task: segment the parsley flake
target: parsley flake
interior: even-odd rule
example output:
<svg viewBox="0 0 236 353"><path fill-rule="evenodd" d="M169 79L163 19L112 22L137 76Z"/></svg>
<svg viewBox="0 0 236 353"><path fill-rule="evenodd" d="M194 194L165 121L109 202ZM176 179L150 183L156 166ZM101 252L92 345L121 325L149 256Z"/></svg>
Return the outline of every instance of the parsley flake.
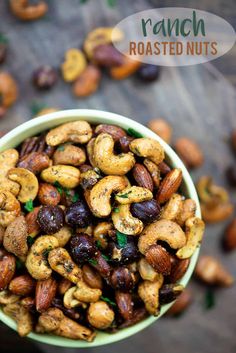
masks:
<svg viewBox="0 0 236 353"><path fill-rule="evenodd" d="M94 266L98 264L97 260L93 259L90 259L88 262L93 265L94 265Z"/></svg>
<svg viewBox="0 0 236 353"><path fill-rule="evenodd" d="M65 146L64 145L60 145L57 149L57 151L64 151L65 150Z"/></svg>
<svg viewBox="0 0 236 353"><path fill-rule="evenodd" d="M136 138L141 138L144 136L132 128L128 128L127 131L128 135L129 135Z"/></svg>
<svg viewBox="0 0 236 353"><path fill-rule="evenodd" d="M57 190L61 196L62 192L63 194L64 189L63 188L57 180L54 184L54 185L57 189Z"/></svg>
<svg viewBox="0 0 236 353"><path fill-rule="evenodd" d="M27 236L27 244L30 246L32 246L35 241L35 239L33 237L29 236Z"/></svg>
<svg viewBox="0 0 236 353"><path fill-rule="evenodd" d="M113 212L118 213L119 213L119 208L117 207L113 209Z"/></svg>
<svg viewBox="0 0 236 353"><path fill-rule="evenodd" d="M25 265L24 264L20 259L16 258L16 269L19 270L23 269Z"/></svg>
<svg viewBox="0 0 236 353"><path fill-rule="evenodd" d="M37 116L40 111L46 108L47 108L45 104L44 103L34 102L33 102L30 107L31 112L32 116Z"/></svg>
<svg viewBox="0 0 236 353"><path fill-rule="evenodd" d="M34 210L33 201L34 200L30 199L25 203L24 208L26 211L30 212Z"/></svg>
<svg viewBox="0 0 236 353"><path fill-rule="evenodd" d="M107 297L101 296L100 299L104 301L105 302L106 302L111 305L114 306L116 306L116 303L111 300Z"/></svg>
<svg viewBox="0 0 236 353"><path fill-rule="evenodd" d="M130 191L124 194L119 194L119 197L122 198L128 198L128 195L133 191Z"/></svg>
<svg viewBox="0 0 236 353"><path fill-rule="evenodd" d="M46 259L47 259L49 253L52 249L52 246L50 246L42 252L43 257Z"/></svg>
<svg viewBox="0 0 236 353"><path fill-rule="evenodd" d="M8 43L8 39L7 38L4 34L0 33L0 43L3 44L7 44Z"/></svg>
<svg viewBox="0 0 236 353"><path fill-rule="evenodd" d="M124 234L118 231L116 233L116 237L118 245L122 248L126 246L127 244L127 236Z"/></svg>
<svg viewBox="0 0 236 353"><path fill-rule="evenodd" d="M73 196L71 201L74 203L78 201L79 199L79 194L77 193L76 192Z"/></svg>
<svg viewBox="0 0 236 353"><path fill-rule="evenodd" d="M212 309L215 305L215 293L213 289L212 288L208 288L206 291L204 301L204 308L207 310Z"/></svg>
<svg viewBox="0 0 236 353"><path fill-rule="evenodd" d="M116 0L107 0L107 3L109 7L115 7L116 5Z"/></svg>
<svg viewBox="0 0 236 353"><path fill-rule="evenodd" d="M106 255L102 254L103 259L107 261L108 261L112 260Z"/></svg>

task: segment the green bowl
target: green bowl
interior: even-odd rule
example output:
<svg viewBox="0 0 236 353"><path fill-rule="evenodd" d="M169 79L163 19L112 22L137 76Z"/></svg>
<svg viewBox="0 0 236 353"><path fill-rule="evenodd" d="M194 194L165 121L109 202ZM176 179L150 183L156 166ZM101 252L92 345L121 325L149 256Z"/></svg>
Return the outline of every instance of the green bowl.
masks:
<svg viewBox="0 0 236 353"><path fill-rule="evenodd" d="M17 127L0 139L0 151L16 147L27 138L38 134L45 130L50 129L61 124L71 121L80 120L85 120L91 123L100 124L115 124L120 126L125 129L132 128L141 134L145 137L149 137L155 139L161 143L165 151L167 160L172 167L181 168L183 175L183 191L186 196L195 200L197 206L196 215L201 218L199 200L193 182L188 172L183 163L171 147L167 144L158 136L146 127L135 121L114 113L96 110L78 109L69 110L54 112L28 121ZM149 317L131 327L123 329L115 333L110 334L102 332L98 332L97 336L94 341L90 343L78 340L73 340L53 335L30 333L27 337L37 341L53 345L72 348L72 347L85 348L89 348L113 343L129 337L139 332L153 323L157 320L170 308L173 303L162 306L159 317ZM182 285L186 286L193 272L199 253L199 247L191 258L190 264L187 271L180 281ZM16 325L14 321L0 310L0 320L16 331Z"/></svg>

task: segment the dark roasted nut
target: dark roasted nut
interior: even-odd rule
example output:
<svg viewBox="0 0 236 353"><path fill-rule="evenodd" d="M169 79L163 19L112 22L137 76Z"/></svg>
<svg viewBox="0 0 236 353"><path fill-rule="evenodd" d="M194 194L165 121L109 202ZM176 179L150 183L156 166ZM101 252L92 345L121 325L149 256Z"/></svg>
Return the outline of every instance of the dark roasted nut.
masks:
<svg viewBox="0 0 236 353"><path fill-rule="evenodd" d="M70 248L71 254L73 259L76 263L81 264L87 261L88 261L95 256L96 252L96 247L93 241L92 237L88 236L87 234L79 233L78 235L72 236L71 240L70 241Z"/></svg>
<svg viewBox="0 0 236 353"><path fill-rule="evenodd" d="M183 138L179 138L175 143L175 146L174 146L177 153L183 161L188 168L196 168L202 165L204 158L203 159L203 154L199 145L194 141L188 138L184 137L181 137Z"/></svg>
<svg viewBox="0 0 236 353"><path fill-rule="evenodd" d="M147 262L159 273L161 273L165 276L170 274L171 268L171 259L169 254L164 247L155 244L151 246L150 247L145 254Z"/></svg>
<svg viewBox="0 0 236 353"><path fill-rule="evenodd" d="M63 302L62 300L58 298L54 298L52 301L52 306L56 308L61 309L64 314L65 315L73 320L76 320L80 318L80 313L74 308L69 309L64 307Z"/></svg>
<svg viewBox="0 0 236 353"><path fill-rule="evenodd" d="M180 295L175 302L168 311L167 314L167 315L176 316L180 314L187 309L192 302L193 299L192 294L192 293L187 287Z"/></svg>
<svg viewBox="0 0 236 353"><path fill-rule="evenodd" d="M55 84L57 80L57 74L56 70L52 67L48 65L45 65L38 68L38 69L33 72L33 76L32 79L35 86L39 89L46 90L52 88Z"/></svg>
<svg viewBox="0 0 236 353"><path fill-rule="evenodd" d="M157 197L157 201L161 204L169 200L172 195L177 191L182 181L182 170L177 168L175 168L164 177L158 190Z"/></svg>
<svg viewBox="0 0 236 353"><path fill-rule="evenodd" d="M75 190L73 189L65 189L61 190L60 188L60 205L63 205L67 207L71 206L75 201L76 200L78 200L79 196Z"/></svg>
<svg viewBox="0 0 236 353"><path fill-rule="evenodd" d="M39 185L38 198L39 200L42 205L50 205L55 206L59 204L60 200L60 194L55 186L52 185L47 183L42 183Z"/></svg>
<svg viewBox="0 0 236 353"><path fill-rule="evenodd" d="M92 169L93 170L89 170L83 173L81 173L80 178L80 184L84 191L85 190L89 189L88 190L92 189L92 188L98 181L101 177L101 175L94 170Z"/></svg>
<svg viewBox="0 0 236 353"><path fill-rule="evenodd" d="M50 278L41 281L37 281L35 297L36 305L36 309L38 312L42 312L47 310L51 305L52 301L55 297L57 288L57 284L56 280L50 277Z"/></svg>
<svg viewBox="0 0 236 353"><path fill-rule="evenodd" d="M184 288L181 284L164 284L159 291L159 297L160 303L161 305L166 304L167 304L173 301L183 292Z"/></svg>
<svg viewBox="0 0 236 353"><path fill-rule="evenodd" d="M117 267L113 272L111 276L110 282L113 288L120 290L125 292L131 290L134 286L135 282L135 278L133 273L130 272L128 268L124 267Z"/></svg>
<svg viewBox="0 0 236 353"><path fill-rule="evenodd" d="M112 269L111 267L100 251L97 251L96 255L93 260L93 261L89 263L99 272L101 276L107 280L110 276Z"/></svg>
<svg viewBox="0 0 236 353"><path fill-rule="evenodd" d="M121 315L125 320L129 320L132 318L133 314L133 305L132 296L131 294L126 292L122 292L117 290L115 293L115 297L118 308L119 311Z"/></svg>
<svg viewBox="0 0 236 353"><path fill-rule="evenodd" d="M4 227L0 225L0 247L2 245L3 241L4 234L5 232L5 228Z"/></svg>
<svg viewBox="0 0 236 353"><path fill-rule="evenodd" d="M31 152L31 153L22 158L16 167L28 169L29 170L35 174L37 174L39 173L43 170L49 167L50 163L49 157L44 153L40 152Z"/></svg>
<svg viewBox="0 0 236 353"><path fill-rule="evenodd" d="M120 66L123 62L123 56L113 45L109 44L104 44L96 46L93 52L93 61L98 65L104 67L109 67Z"/></svg>
<svg viewBox="0 0 236 353"><path fill-rule="evenodd" d="M82 269L83 271L83 278L84 280L91 288L102 289L103 284L102 283L102 278L98 272L90 266L87 264L85 264Z"/></svg>
<svg viewBox="0 0 236 353"><path fill-rule="evenodd" d="M159 77L160 71L160 67L156 65L148 64L142 64L140 68L138 69L137 73L137 77L143 81L146 82L152 82L158 79Z"/></svg>
<svg viewBox="0 0 236 353"><path fill-rule="evenodd" d="M164 162L159 163L158 166L159 169L161 174L164 175L168 174L171 170L171 169L167 163L163 161Z"/></svg>
<svg viewBox="0 0 236 353"><path fill-rule="evenodd" d="M40 229L39 225L37 221L38 213L40 209L40 207L35 207L33 211L29 212L25 217L26 223L27 223L28 231L29 236L33 237L37 235L40 231Z"/></svg>
<svg viewBox="0 0 236 353"><path fill-rule="evenodd" d="M4 63L6 59L7 53L7 44L5 40L4 41L2 40L1 42L1 37L0 38L0 64ZM1 36L1 34L0 35Z"/></svg>
<svg viewBox="0 0 236 353"><path fill-rule="evenodd" d="M64 295L68 289L72 287L73 284L67 279L66 278L62 278L58 284L58 286L57 290L60 295Z"/></svg>
<svg viewBox="0 0 236 353"><path fill-rule="evenodd" d="M73 92L76 97L85 97L90 95L94 93L98 88L101 78L101 73L99 69L95 66L91 64L89 64L83 72L77 79L74 83L73 86Z"/></svg>
<svg viewBox="0 0 236 353"><path fill-rule="evenodd" d="M110 134L115 142L119 141L119 139L125 136L126 136L126 132L121 128L119 126L113 125L103 124L99 124L95 129L95 134L97 135L101 133L105 133Z"/></svg>
<svg viewBox="0 0 236 353"><path fill-rule="evenodd" d="M236 187L236 166L234 165L229 166L226 170L226 176L228 181L230 185L230 186L235 187Z"/></svg>
<svg viewBox="0 0 236 353"><path fill-rule="evenodd" d="M30 297L26 297L21 300L21 305L29 311L33 313L35 313L35 298Z"/></svg>
<svg viewBox="0 0 236 353"><path fill-rule="evenodd" d="M190 259L188 259L180 260L175 257L171 259L171 267L170 280L172 283L176 283L178 281L183 277L187 270L190 262Z"/></svg>
<svg viewBox="0 0 236 353"><path fill-rule="evenodd" d="M131 205L131 209L130 209L133 216L139 219L145 223L150 223L157 219L159 215L160 211L160 206L156 200L153 199L151 200L138 203L134 203Z"/></svg>
<svg viewBox="0 0 236 353"><path fill-rule="evenodd" d="M154 120L150 120L148 124L148 127L159 136L167 143L169 144L171 142L172 134L172 128L168 122L163 119L152 119Z"/></svg>
<svg viewBox="0 0 236 353"><path fill-rule="evenodd" d="M88 171L89 170L93 170L93 167L91 165L87 164L81 164L83 165L79 166L79 169L81 173L84 173Z"/></svg>
<svg viewBox="0 0 236 353"><path fill-rule="evenodd" d="M142 187L149 189L151 191L153 191L153 181L151 176L147 169L146 170L145 166L139 163L136 163L133 168L132 171L133 176L137 184Z"/></svg>
<svg viewBox="0 0 236 353"><path fill-rule="evenodd" d="M14 256L3 249L0 249L0 290L4 290L8 285L14 276L16 263L15 258Z"/></svg>
<svg viewBox="0 0 236 353"><path fill-rule="evenodd" d="M138 308L133 311L133 315L132 315L131 319L127 320L118 327L121 329L126 328L132 326L146 318L148 315L148 314L145 307L141 307L139 308Z"/></svg>
<svg viewBox="0 0 236 353"><path fill-rule="evenodd" d="M227 227L227 228L224 234L223 243L225 250L230 251L234 250L236 247L236 218L234 218Z"/></svg>
<svg viewBox="0 0 236 353"><path fill-rule="evenodd" d="M108 250L108 254L111 259L115 263L124 264L128 264L134 262L138 257L138 251L137 247L132 238L133 237L127 237L127 243L124 247L120 247L117 243L113 241L109 242L107 250Z"/></svg>
<svg viewBox="0 0 236 353"><path fill-rule="evenodd" d="M120 138L118 142L118 146L121 152L126 153L130 152L129 147L130 142L134 140L134 137L128 136L124 136Z"/></svg>
<svg viewBox="0 0 236 353"><path fill-rule="evenodd" d="M80 227L82 228L87 226L91 223L92 219L92 215L88 207L84 201L83 200L79 200L71 205L72 206L69 206L66 212L65 220L67 224L73 227Z"/></svg>
<svg viewBox="0 0 236 353"><path fill-rule="evenodd" d="M46 206L42 206L38 212L37 221L42 231L46 234L53 234L57 232L63 227L64 221L64 213L62 209L58 206L53 206L50 205Z"/></svg>
<svg viewBox="0 0 236 353"><path fill-rule="evenodd" d="M35 287L35 281L30 275L26 274L13 278L15 279L12 279L9 285L9 290L13 293L20 296L27 296L31 295L34 291Z"/></svg>
<svg viewBox="0 0 236 353"><path fill-rule="evenodd" d="M20 160L24 157L33 152L43 152L50 158L54 152L55 151L55 147L47 145L45 139L45 134L43 134L37 137L32 137L28 138L21 144L20 149Z"/></svg>

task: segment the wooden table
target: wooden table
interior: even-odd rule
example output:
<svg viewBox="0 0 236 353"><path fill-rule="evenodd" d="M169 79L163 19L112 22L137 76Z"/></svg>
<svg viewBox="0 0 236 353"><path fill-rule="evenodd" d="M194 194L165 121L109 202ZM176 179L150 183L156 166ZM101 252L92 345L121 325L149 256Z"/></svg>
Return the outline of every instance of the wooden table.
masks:
<svg viewBox="0 0 236 353"><path fill-rule="evenodd" d="M77 100L71 95L70 87L60 80L54 89L47 93L38 93L31 84L31 71L42 64L50 64L59 67L66 49L81 46L84 37L89 30L99 25L113 25L129 14L151 7L156 3L161 6L174 4L170 1L152 1L136 0L135 2L119 0L116 9L108 8L103 0L92 0L81 6L79 0L61 1L50 0L50 11L46 17L40 21L28 24L19 22L9 14L5 1L0 2L0 12L0 31L6 34L10 42L10 50L7 63L3 66L15 75L20 87L20 97L17 103L0 123L0 129L10 129L31 118L30 106L35 102L61 108L90 108L107 110L125 115L145 124L150 118L163 117L174 126L174 138L184 135L190 136L201 144L205 157L204 166L192 174L195 181L202 174L211 174L219 184L225 185L224 168L234 160L225 141L233 126L236 127L235 113L236 103L234 89L211 64L180 68L163 68L158 82L147 86L139 83L134 78L119 82L115 82L106 77L103 78L100 90L90 98ZM190 310L178 320L163 318L141 333L120 343L97 349L97 353L128 351L132 353L152 353L156 352L167 353L214 353L232 353L236 351L235 324L236 313L235 296L235 288L217 291L216 306L211 310L207 311L203 309L204 304L205 288L192 280L190 286L194 289L195 301ZM236 277L236 253L222 257L220 241L225 224L208 226L201 252L218 256ZM1 326L1 352L17 352L23 349L25 353L31 352L34 348L31 342L17 338L13 332ZM192 0L177 3L209 10L235 20L234 1L227 1L228 7L219 1L212 2L203 0L197 3ZM229 55L217 60L223 71L235 82L235 74L232 60ZM41 345L36 346L44 352L56 352L57 348ZM235 191L229 190L235 203ZM61 352L76 352L77 350L61 350ZM223 63L228 62L227 68ZM91 353L96 350L90 349Z"/></svg>

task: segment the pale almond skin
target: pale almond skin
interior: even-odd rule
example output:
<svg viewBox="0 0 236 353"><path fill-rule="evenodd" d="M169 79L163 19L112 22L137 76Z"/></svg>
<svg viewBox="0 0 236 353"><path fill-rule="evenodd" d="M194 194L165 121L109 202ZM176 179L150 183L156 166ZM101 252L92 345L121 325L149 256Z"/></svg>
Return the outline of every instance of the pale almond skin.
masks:
<svg viewBox="0 0 236 353"><path fill-rule="evenodd" d="M177 191L182 181L182 173L181 169L176 168L169 172L162 181L158 190L157 197L157 201L161 204L169 200L172 195Z"/></svg>
<svg viewBox="0 0 236 353"><path fill-rule="evenodd" d="M41 281L37 281L35 298L36 302L36 309L38 312L42 312L47 310L50 306L52 301L55 297L57 288L57 284L56 280L51 277L49 278Z"/></svg>

